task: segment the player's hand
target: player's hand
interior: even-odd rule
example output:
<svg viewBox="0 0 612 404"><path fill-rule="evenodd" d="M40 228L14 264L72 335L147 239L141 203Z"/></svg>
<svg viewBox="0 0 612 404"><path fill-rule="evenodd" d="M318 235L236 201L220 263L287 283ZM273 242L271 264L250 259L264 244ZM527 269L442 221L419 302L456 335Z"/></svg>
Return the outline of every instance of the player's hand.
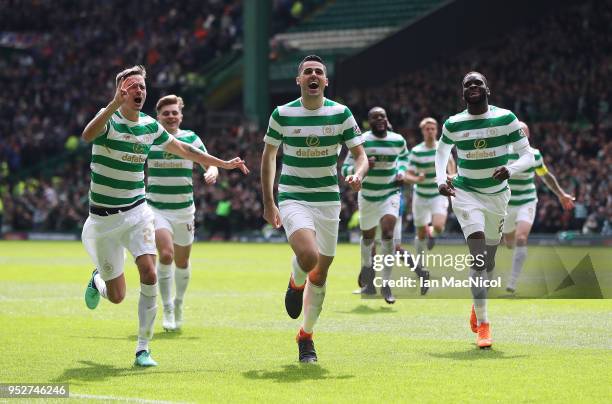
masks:
<svg viewBox="0 0 612 404"><path fill-rule="evenodd" d="M280 228L282 224L279 210L275 204L271 203L272 204L264 204L264 211L263 216L266 221L276 229Z"/></svg>
<svg viewBox="0 0 612 404"><path fill-rule="evenodd" d="M423 172L419 173L415 182L418 183L422 183L425 179L426 178L425 173L421 173Z"/></svg>
<svg viewBox="0 0 612 404"><path fill-rule="evenodd" d="M368 160L368 165L369 169L370 169L374 168L376 159L375 157L369 157Z"/></svg>
<svg viewBox="0 0 612 404"><path fill-rule="evenodd" d="M575 198L573 195L567 194L565 193L560 196L559 195L559 200L565 210L570 210L574 208L575 206L574 202Z"/></svg>
<svg viewBox="0 0 612 404"><path fill-rule="evenodd" d="M451 181L448 178L446 184L442 184L438 186L439 193L444 196L450 197L451 196L455 196L454 186L453 186Z"/></svg>
<svg viewBox="0 0 612 404"><path fill-rule="evenodd" d="M353 191L357 192L361 190L362 180L359 176L354 174L354 175L347 176L345 180L353 190Z"/></svg>
<svg viewBox="0 0 612 404"><path fill-rule="evenodd" d="M206 171L204 175L204 180L207 185L212 185L216 183L219 173L218 169L214 166L210 166Z"/></svg>
<svg viewBox="0 0 612 404"><path fill-rule="evenodd" d="M222 168L229 170L236 168L239 168L245 175L249 173L250 171L247 167L245 163L241 158L237 157L233 159L228 161L225 161L223 166Z"/></svg>
<svg viewBox="0 0 612 404"><path fill-rule="evenodd" d="M405 173L402 171L397 173L395 179L398 184L401 185L404 183L405 179Z"/></svg>
<svg viewBox="0 0 612 404"><path fill-rule="evenodd" d="M117 106L123 105L128 99L128 90L137 83L134 75L129 77L121 79L118 84L113 101Z"/></svg>
<svg viewBox="0 0 612 404"><path fill-rule="evenodd" d="M503 167L499 167L494 171L493 176L493 178L501 182L502 181L506 180L510 177L510 173L506 167L502 166Z"/></svg>

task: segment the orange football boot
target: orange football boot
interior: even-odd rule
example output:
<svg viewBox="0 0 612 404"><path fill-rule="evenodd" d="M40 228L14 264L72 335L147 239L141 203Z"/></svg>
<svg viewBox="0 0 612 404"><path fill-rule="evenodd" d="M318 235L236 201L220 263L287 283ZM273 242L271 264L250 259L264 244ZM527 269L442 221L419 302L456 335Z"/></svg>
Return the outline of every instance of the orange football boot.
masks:
<svg viewBox="0 0 612 404"><path fill-rule="evenodd" d="M477 344L480 349L484 349L492 347L492 342L490 328L490 323L486 323L482 322L478 327Z"/></svg>

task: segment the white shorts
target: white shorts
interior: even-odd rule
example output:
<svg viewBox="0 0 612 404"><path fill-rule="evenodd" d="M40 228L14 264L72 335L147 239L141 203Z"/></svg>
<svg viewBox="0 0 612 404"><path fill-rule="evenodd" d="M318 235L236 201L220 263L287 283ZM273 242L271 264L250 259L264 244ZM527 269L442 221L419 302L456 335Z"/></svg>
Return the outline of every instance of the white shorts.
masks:
<svg viewBox="0 0 612 404"><path fill-rule="evenodd" d="M400 194L397 193L382 201L372 202L365 199L359 193L358 202L359 206L360 226L360 230L368 230L377 227L383 216L390 215L397 217L399 216L400 200Z"/></svg>
<svg viewBox="0 0 612 404"><path fill-rule="evenodd" d="M456 196L452 198L452 208L458 220L466 239L470 235L478 231L484 232L487 245L497 245L501 238L503 224L507 206L510 196L510 189L499 193L487 195L473 192L469 192L456 188L455 191Z"/></svg>
<svg viewBox="0 0 612 404"><path fill-rule="evenodd" d="M310 229L315 232L317 245L321 255L333 257L335 255L338 237L338 230L340 219L340 211L341 207L339 205L313 206L306 205L297 201L286 201L279 207L282 223L288 239L296 231L300 229Z"/></svg>
<svg viewBox="0 0 612 404"><path fill-rule="evenodd" d="M145 202L128 211L106 216L100 216L90 213L84 225L82 235L82 241L87 251L100 273L103 280L108 281L118 277L124 272L125 249L127 248L135 259L146 254L157 255L154 228L154 214Z"/></svg>
<svg viewBox="0 0 612 404"><path fill-rule="evenodd" d="M504 234L512 233L516 228L516 223L520 221L526 222L530 224L533 224L536 214L537 200L536 200L520 205L508 205L507 212L504 223L503 230Z"/></svg>
<svg viewBox="0 0 612 404"><path fill-rule="evenodd" d="M432 215L437 214L447 216L449 202L447 197L440 195L430 198L423 197L414 192L412 200L412 212L413 214L415 227L422 227L428 225L432 220Z"/></svg>
<svg viewBox="0 0 612 404"><path fill-rule="evenodd" d="M185 247L193 244L194 238L194 214L190 215L178 216L168 212L151 207L154 214L154 222L155 230L166 229L172 234L174 244Z"/></svg>

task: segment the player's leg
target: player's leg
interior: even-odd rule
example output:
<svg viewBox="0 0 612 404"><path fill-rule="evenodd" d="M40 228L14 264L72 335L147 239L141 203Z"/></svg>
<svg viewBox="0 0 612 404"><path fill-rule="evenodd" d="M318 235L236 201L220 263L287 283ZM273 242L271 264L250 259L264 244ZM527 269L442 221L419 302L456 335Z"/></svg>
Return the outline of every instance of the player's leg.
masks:
<svg viewBox="0 0 612 404"><path fill-rule="evenodd" d="M116 224L113 220L103 220L106 218L92 219L90 216L85 223L82 235L82 241L86 250L90 256L96 267L87 286L85 294L85 301L88 308L95 309L99 302L100 296L113 303L118 304L124 299L126 292L125 278L123 274L124 264L124 249L115 237L106 234L107 231Z"/></svg>
<svg viewBox="0 0 612 404"><path fill-rule="evenodd" d="M532 223L522 220L517 222L516 229L515 246L512 262L512 270L510 279L507 285L507 290L513 293L515 292L518 280L523 268L527 255L527 247L528 237L531 231Z"/></svg>
<svg viewBox="0 0 612 404"><path fill-rule="evenodd" d="M535 217L535 210L537 205L536 201L519 206L516 210L516 217L515 246L513 255L511 276L507 285L507 290L512 293L514 293L516 289L518 280L522 271L525 262L527 257L527 247L528 239Z"/></svg>
<svg viewBox="0 0 612 404"><path fill-rule="evenodd" d="M326 283L328 271L335 255L337 243L340 209L339 205L324 207L312 208L314 215L314 222L316 230L315 237L316 247L318 251L317 263L313 269L309 271L303 298L304 312L303 324L298 333L297 338L300 362L316 362L317 358L312 339L314 327L321 313L326 291Z"/></svg>
<svg viewBox="0 0 612 404"><path fill-rule="evenodd" d="M470 279L473 281L471 291L473 299L473 303L470 316L470 326L473 332L478 333L480 329L481 324L487 324L483 327L488 329L487 296L487 289L481 286L487 278L485 260L486 245L485 238L485 215L482 201L476 196L469 192L460 189L456 189L456 197L453 198L453 203L452 208L459 222L467 242L470 254L474 257L474 261L470 271Z"/></svg>
<svg viewBox="0 0 612 404"><path fill-rule="evenodd" d="M163 309L162 326L166 331L175 329L174 308L172 295L173 279L173 270L172 265L174 257L174 249L172 232L166 227L160 227L160 221L156 216L156 228L155 237L158 254L157 272L157 276Z"/></svg>
<svg viewBox="0 0 612 404"><path fill-rule="evenodd" d="M438 236L444 232L445 224L447 219L448 207L448 197L438 196L433 198L432 199L431 211L432 215L432 227L430 237L428 241L428 248L432 249Z"/></svg>
<svg viewBox="0 0 612 404"><path fill-rule="evenodd" d="M157 364L150 355L149 343L153 336L154 323L157 311L157 306L156 302L157 296L157 278L155 265L156 255L145 254L136 257L136 264L138 268L140 280L140 293L138 305L138 309L139 325L135 364L139 366L156 366Z"/></svg>
<svg viewBox="0 0 612 404"><path fill-rule="evenodd" d="M175 325L177 329L181 328L184 320L183 316L184 298L191 276L190 254L192 245L194 240L194 221L193 220L183 223L177 223L173 225L174 237L175 282L175 296L173 304L174 308Z"/></svg>
<svg viewBox="0 0 612 404"><path fill-rule="evenodd" d="M176 266L175 275L176 293L174 301L175 325L178 330L182 327L184 320L183 312L184 302L184 298L191 276L191 267L189 258L191 250L191 244L184 246L175 245L175 262Z"/></svg>
<svg viewBox="0 0 612 404"><path fill-rule="evenodd" d="M430 207L422 197L414 193L412 203L412 209L416 233L414 242L415 250L415 255L422 255L424 256L427 250L427 227L431 220L431 212Z"/></svg>
<svg viewBox="0 0 612 404"><path fill-rule="evenodd" d="M377 228L375 227L368 229L361 229L361 267L358 278L358 284L361 288L359 293L370 295L376 294L376 289L373 282L375 274L372 265L373 256L376 252L374 248Z"/></svg>
<svg viewBox="0 0 612 404"><path fill-rule="evenodd" d="M316 243L314 218L312 209L305 205L292 201L282 203L279 207L282 222L288 239L294 253L291 265L292 268L288 286L285 295L285 307L289 316L294 319L298 318L301 312L303 303L303 296L307 274L316 266L318 259L318 252Z"/></svg>
<svg viewBox="0 0 612 404"><path fill-rule="evenodd" d="M486 271L480 271L484 279L488 279L492 278L495 265L495 259L497 248L501 239L503 227L504 219L507 213L506 209L510 195L510 190L506 192L479 198L483 207L483 211L485 220L484 233L485 251L484 260L484 264ZM479 318L477 311L478 327L478 334L477 343L480 348L488 348L492 346L492 341L490 327L490 323L487 317L486 309L486 305L483 319ZM487 288L482 284L474 288L481 290L485 300L487 297Z"/></svg>
<svg viewBox="0 0 612 404"><path fill-rule="evenodd" d="M361 266L357 284L361 287L367 287L369 292L372 292L374 274L372 267L372 258L374 251L377 227L380 219L380 202L372 202L365 200L360 194L358 198L359 212L359 223L361 231L360 249L361 255Z"/></svg>
<svg viewBox="0 0 612 404"><path fill-rule="evenodd" d="M395 243L393 239L394 230L397 219L397 216L392 214L386 214L380 219L381 235L381 254L384 256L393 255L395 250ZM382 270L383 285L381 288L381 293L386 302L389 304L395 303L395 299L389 286L388 283L391 277L393 266L384 265L383 272ZM383 262L387 262L384 259Z"/></svg>
<svg viewBox="0 0 612 404"><path fill-rule="evenodd" d="M153 330L157 309L157 291L156 254L154 219L153 213L145 204L143 207L132 214L141 218L122 238L123 243L131 253L138 268L140 280L140 292L138 306L139 325L135 364L139 366L156 366L156 362L150 357L149 342L153 336Z"/></svg>
<svg viewBox="0 0 612 404"><path fill-rule="evenodd" d="M315 234L314 230L307 228L302 228L294 231L289 238L289 242L293 250L294 254L292 261L292 270L287 291L285 297L285 305L287 312L291 318L297 319L302 311L304 296L304 290L306 286L308 274L314 270L319 260Z"/></svg>

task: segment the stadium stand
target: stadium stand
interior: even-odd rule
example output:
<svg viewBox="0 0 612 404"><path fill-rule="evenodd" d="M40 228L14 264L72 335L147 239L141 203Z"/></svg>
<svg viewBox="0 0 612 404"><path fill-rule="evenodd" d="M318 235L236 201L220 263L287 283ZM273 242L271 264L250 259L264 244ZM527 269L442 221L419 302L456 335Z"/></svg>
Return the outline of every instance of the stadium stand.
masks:
<svg viewBox="0 0 612 404"><path fill-rule="evenodd" d="M141 10L132 3L125 7L112 7L123 2L93 2L67 13L50 1L17 1L14 16L1 15L0 54L1 108L0 113L0 184L3 230L78 231L87 216L87 193L89 182L89 150L77 139L88 119L107 103L112 92L113 74L127 65L144 61L148 70L149 93L145 111L151 114L158 95L169 93L185 94L204 68L227 55L241 39L240 1L183 2L179 13L174 2L159 0ZM355 88L340 95L361 122L365 122L367 110L374 105L386 107L394 128L405 135L410 145L418 144L417 122L429 114L441 119L462 109L456 80L476 65L489 77L494 92L492 103L512 109L531 126L532 143L542 151L547 165L566 189L577 194L577 209L563 213L554 196L539 186L540 204L534 232L583 231L590 233L610 232L612 209L612 186L609 168L612 162L608 82L612 37L600 35L612 17L609 2L590 1L578 6L559 9L535 26L518 27L505 36L478 47L464 50L450 63L442 58L430 66L406 73L377 88ZM225 158L239 152L253 171L246 179L236 174L223 173L214 189L196 182L197 223L205 223L206 237L232 238L247 232L259 234L263 225L258 171L263 133L235 121L206 133L203 107L196 95L187 101L184 126L200 133L210 151ZM422 8L398 7L398 1L360 1L361 7L346 8L349 1L339 0L329 3L317 2L312 19L292 1L275 1L279 29L290 27L306 14L307 18L282 36L327 27L356 29L341 23L343 13L355 13L346 21L359 21L359 27L374 30L398 25L434 8L444 6L443 1L421 0ZM341 217L343 230L356 209L355 195L345 190ZM376 19L362 10L374 4L381 10L396 10ZM108 32L96 31L87 22L91 17L110 27ZM411 229L409 211L405 228Z"/></svg>

